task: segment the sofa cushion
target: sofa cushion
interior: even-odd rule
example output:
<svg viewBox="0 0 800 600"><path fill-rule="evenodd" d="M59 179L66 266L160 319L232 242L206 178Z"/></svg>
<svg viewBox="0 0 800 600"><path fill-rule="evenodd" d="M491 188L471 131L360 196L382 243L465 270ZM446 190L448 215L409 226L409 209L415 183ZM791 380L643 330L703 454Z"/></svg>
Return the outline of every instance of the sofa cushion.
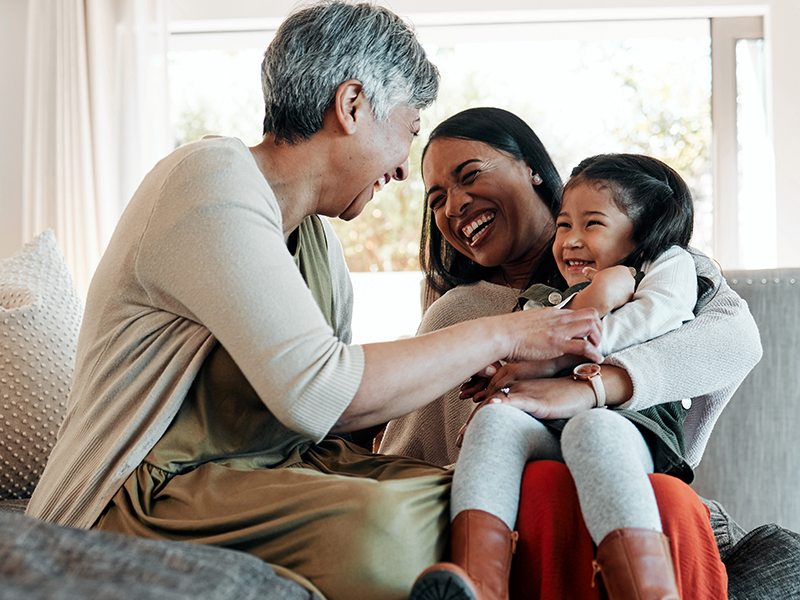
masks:
<svg viewBox="0 0 800 600"><path fill-rule="evenodd" d="M5 600L82 600L86 599L167 600L321 600L320 596L277 574L273 568L256 557L238 551L189 543L147 540L110 532L80 530L58 526L18 514L0 513L0 595Z"/></svg>
<svg viewBox="0 0 800 600"><path fill-rule="evenodd" d="M727 555L724 560L728 574L730 600L800 600L800 535L775 524L768 524L759 527L748 533Z"/></svg>
<svg viewBox="0 0 800 600"><path fill-rule="evenodd" d="M63 256L58 247L52 229L41 234L8 259L0 261L0 500L29 497L40 477L43 468L56 439L57 431L64 416L73 373L78 332L82 316L82 307Z"/></svg>

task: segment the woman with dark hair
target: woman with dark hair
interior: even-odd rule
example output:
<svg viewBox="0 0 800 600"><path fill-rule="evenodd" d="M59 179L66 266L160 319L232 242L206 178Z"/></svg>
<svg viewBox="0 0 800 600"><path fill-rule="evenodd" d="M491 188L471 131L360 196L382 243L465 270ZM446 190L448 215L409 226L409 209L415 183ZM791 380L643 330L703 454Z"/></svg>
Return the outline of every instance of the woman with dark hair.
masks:
<svg viewBox="0 0 800 600"><path fill-rule="evenodd" d="M424 152L422 165L428 200L421 256L430 288L444 295L427 309L419 332L478 317L514 310L520 291L533 282L554 284L559 276L550 249L560 202L560 180L542 174L556 171L535 133L519 119L502 110L485 108L462 111L435 129ZM694 399L684 423L687 461L692 467L699 461L713 423L737 386L761 356L757 329L745 305L727 286L714 265L704 256L695 254L697 274L714 281L714 293L701 296L695 309L696 318L672 333L610 355L599 369L608 403L638 410L666 402ZM453 464L458 456L457 434L472 410L454 389L438 401L387 425L380 451L418 457L443 465ZM572 356L526 365L526 380L502 372L495 376L492 389L507 388L503 401L534 414L544 406L559 409L564 417L586 410L597 403L593 387L585 381L552 376L583 361ZM534 538L534 562L543 571L527 574L529 584L541 583L540 597L570 597L565 588L587 598L592 571L590 565L571 564L571 559L546 552L552 540L542 538L540 521L530 530L531 514L525 494L548 483L524 480L519 516ZM692 501L696 515L705 516L704 529L692 528L698 547L683 544L683 559L673 543L671 549L678 573L678 584L694 581L686 593L694 597L725 597L724 571L717 552L712 558L707 551L713 544L707 511L689 488L676 491ZM681 524L662 501L654 481L665 532ZM718 350L733 342L747 350L734 358ZM684 560L695 551L707 560ZM704 591L701 580L714 585ZM527 531L520 525L524 543ZM577 517L561 513L564 520ZM563 493L575 495L574 488Z"/></svg>
<svg viewBox="0 0 800 600"><path fill-rule="evenodd" d="M528 460L560 460L568 466L578 491L582 514L598 551L596 563L611 600L633 598L678 598L677 583L649 474L660 471L690 482L694 474L684 455L683 420L690 406L676 400L641 409L583 410L543 404L525 412L492 397L473 414L455 470L451 498L451 553L465 554L464 544L482 546L492 539L510 536L516 522L521 475ZM602 352L607 355L668 333L694 318L692 311L697 299L698 280L688 247L693 225L692 196L680 176L664 163L646 155L599 155L581 162L565 187L551 247L563 284L559 288L537 283L521 293L527 308L595 308L603 321ZM413 590L445 585L493 589L482 598L506 598L507 572L495 570L483 563L465 569L453 563L442 563L425 570ZM599 365L587 363L575 367L573 374L590 382L596 397L594 408L607 407ZM444 199L435 193L429 204L436 215L447 207Z"/></svg>

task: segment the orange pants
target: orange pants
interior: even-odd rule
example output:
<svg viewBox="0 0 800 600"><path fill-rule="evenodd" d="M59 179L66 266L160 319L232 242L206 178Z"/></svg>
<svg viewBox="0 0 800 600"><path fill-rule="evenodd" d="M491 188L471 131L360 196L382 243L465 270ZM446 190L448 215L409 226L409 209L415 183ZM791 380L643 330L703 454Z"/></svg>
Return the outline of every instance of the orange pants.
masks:
<svg viewBox="0 0 800 600"><path fill-rule="evenodd" d="M565 600L601 600L600 577L592 588L592 562L596 550L581 515L576 489L566 465L553 461L537 461L528 464L523 477L517 528L520 535L511 575L511 599ZM727 600L727 577L709 521L709 511L690 487L678 479L667 475L655 474L650 477L660 509L664 533L669 539L681 598Z"/></svg>

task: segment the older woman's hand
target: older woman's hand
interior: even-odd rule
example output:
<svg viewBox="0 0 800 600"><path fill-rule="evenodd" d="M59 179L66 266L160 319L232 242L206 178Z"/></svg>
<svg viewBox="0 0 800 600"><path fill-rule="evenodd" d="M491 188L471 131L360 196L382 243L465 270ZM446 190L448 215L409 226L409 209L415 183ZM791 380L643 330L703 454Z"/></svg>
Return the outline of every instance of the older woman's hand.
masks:
<svg viewBox="0 0 800 600"><path fill-rule="evenodd" d="M569 354L583 356L594 362L602 362L603 357L597 349L601 336L601 323L596 310L589 308L578 310L571 310L551 308L545 308L534 311L522 311L509 315L515 318L510 324L513 328L512 347L506 358L507 362L533 361L554 359Z"/></svg>

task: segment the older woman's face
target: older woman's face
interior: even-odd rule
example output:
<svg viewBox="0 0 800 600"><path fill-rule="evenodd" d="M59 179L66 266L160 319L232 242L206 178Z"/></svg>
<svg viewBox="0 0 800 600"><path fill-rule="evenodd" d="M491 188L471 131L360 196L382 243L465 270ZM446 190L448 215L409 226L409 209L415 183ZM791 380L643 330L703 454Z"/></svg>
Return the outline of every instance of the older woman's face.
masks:
<svg viewBox="0 0 800 600"><path fill-rule="evenodd" d="M523 162L486 144L475 141L450 138L438 138L430 143L423 162L422 169L428 207L432 210L436 225L450 244L457 250L479 264L489 267L501 266L505 268L516 263L524 263L537 255L549 240L554 230L554 220L549 210L535 191L530 168Z"/></svg>

